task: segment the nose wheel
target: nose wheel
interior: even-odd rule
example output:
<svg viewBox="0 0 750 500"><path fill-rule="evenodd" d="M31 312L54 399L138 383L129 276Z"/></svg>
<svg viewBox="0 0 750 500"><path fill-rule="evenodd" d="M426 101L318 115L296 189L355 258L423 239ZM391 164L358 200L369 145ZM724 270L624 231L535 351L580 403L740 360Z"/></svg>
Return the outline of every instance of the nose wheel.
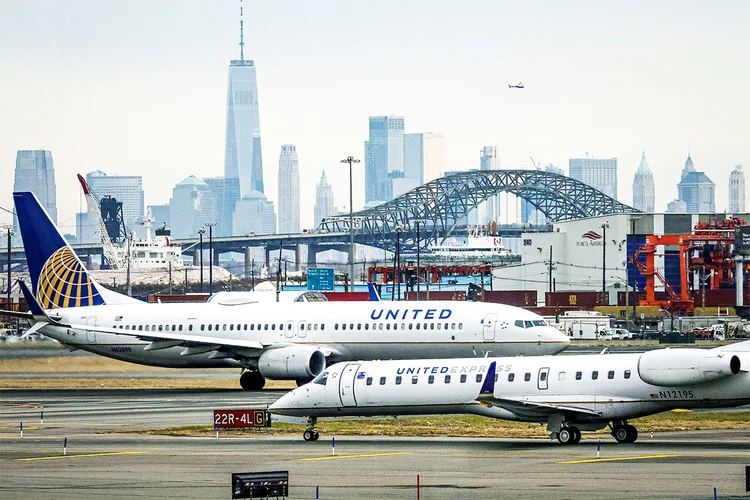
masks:
<svg viewBox="0 0 750 500"><path fill-rule="evenodd" d="M303 433L303 437L305 441L317 441L319 438L319 432L315 429L317 422L317 417L308 417L306 429Z"/></svg>

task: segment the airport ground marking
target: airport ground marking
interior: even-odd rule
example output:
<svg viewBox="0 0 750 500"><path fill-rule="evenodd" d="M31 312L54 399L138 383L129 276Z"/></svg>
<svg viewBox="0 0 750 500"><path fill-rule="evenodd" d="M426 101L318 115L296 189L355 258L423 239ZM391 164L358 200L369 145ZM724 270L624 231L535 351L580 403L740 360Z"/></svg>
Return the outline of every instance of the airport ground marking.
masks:
<svg viewBox="0 0 750 500"><path fill-rule="evenodd" d="M598 458L575 460L556 462L558 464L576 464L587 463L610 462L617 461L640 460L652 459L671 458L682 456L675 454L657 454L653 455L648 455L625 457Z"/></svg>
<svg viewBox="0 0 750 500"><path fill-rule="evenodd" d="M381 453L362 454L348 455L339 455L319 457L307 458L303 458L299 461L315 461L337 459L359 458L376 457L384 456L405 455L411 455L416 453L414 452L385 452Z"/></svg>
<svg viewBox="0 0 750 500"><path fill-rule="evenodd" d="M125 451L121 452L114 452L92 453L88 454L68 455L61 455L41 457L22 458L16 459L19 461L36 461L45 460L66 459L86 457L99 457L121 455L131 455L140 454L146 452L136 451Z"/></svg>

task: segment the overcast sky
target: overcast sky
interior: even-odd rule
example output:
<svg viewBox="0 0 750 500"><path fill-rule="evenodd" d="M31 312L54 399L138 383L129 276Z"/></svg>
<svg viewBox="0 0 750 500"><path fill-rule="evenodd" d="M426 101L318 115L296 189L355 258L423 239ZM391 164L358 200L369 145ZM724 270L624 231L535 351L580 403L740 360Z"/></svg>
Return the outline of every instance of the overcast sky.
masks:
<svg viewBox="0 0 750 500"><path fill-rule="evenodd" d="M447 169L476 169L481 146L498 145L501 168L532 168L531 159L567 168L569 157L617 157L620 201L631 204L633 176L644 148L657 184L657 211L677 196L676 184L687 156L717 184L717 211L727 208L728 176L735 164L750 165L750 1L533 1L273 1L245 1L246 57L256 60L266 195L276 203L279 145L296 143L300 161L303 227L311 226L315 186L325 168L339 207L348 204L348 171L338 160L350 154L363 159L369 115L404 115L407 132L433 131L445 134ZM142 174L147 204L167 203L174 185L191 174L202 177L223 175L227 70L229 60L239 56L239 1L0 0L0 137L1 207L10 208L16 149L51 149L56 167L59 218L65 232L74 232L73 218L81 203L75 174L100 169L110 174ZM364 204L362 163L355 172L354 209ZM525 83L524 90L508 89L508 83ZM3 212L0 222L11 221Z"/></svg>

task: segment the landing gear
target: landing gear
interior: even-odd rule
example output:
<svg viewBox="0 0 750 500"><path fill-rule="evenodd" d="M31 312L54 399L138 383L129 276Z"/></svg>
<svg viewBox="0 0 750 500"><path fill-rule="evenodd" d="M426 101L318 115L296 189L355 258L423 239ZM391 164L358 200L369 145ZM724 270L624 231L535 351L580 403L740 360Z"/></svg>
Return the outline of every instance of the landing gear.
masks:
<svg viewBox="0 0 750 500"><path fill-rule="evenodd" d="M580 442L581 436L581 432L577 427L573 426L563 426L560 430L557 436L558 441L562 444L576 444Z"/></svg>
<svg viewBox="0 0 750 500"><path fill-rule="evenodd" d="M245 390L260 390L264 387L265 383L265 378L261 375L259 371L246 370L241 373L240 378L240 383L241 387Z"/></svg>
<svg viewBox="0 0 750 500"><path fill-rule="evenodd" d="M633 426L626 423L619 423L615 424L612 430L612 435L614 436L618 443L634 443L638 437L638 433L637 429Z"/></svg>
<svg viewBox="0 0 750 500"><path fill-rule="evenodd" d="M304 441L317 441L319 438L319 434L315 427L317 423L317 417L308 417L307 427L303 434Z"/></svg>

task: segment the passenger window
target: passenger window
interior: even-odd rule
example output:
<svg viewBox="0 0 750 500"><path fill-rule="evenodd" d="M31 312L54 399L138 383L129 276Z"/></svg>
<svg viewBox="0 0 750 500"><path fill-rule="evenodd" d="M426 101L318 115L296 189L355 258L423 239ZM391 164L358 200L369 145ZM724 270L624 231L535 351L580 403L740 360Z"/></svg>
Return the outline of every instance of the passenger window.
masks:
<svg viewBox="0 0 750 500"><path fill-rule="evenodd" d="M395 383L396 385L400 385L402 381L402 377L400 376L396 376L395 381Z"/></svg>
<svg viewBox="0 0 750 500"><path fill-rule="evenodd" d="M385 385L386 383L386 377L380 377L380 385Z"/></svg>
<svg viewBox="0 0 750 500"><path fill-rule="evenodd" d="M369 324L365 324L365 326L364 324L365 330L369 330Z"/></svg>
<svg viewBox="0 0 750 500"><path fill-rule="evenodd" d="M402 323L401 326L401 330L405 330L406 328L406 324Z"/></svg>
<svg viewBox="0 0 750 500"><path fill-rule="evenodd" d="M531 373L527 372L524 376L524 380L528 382L529 381L531 380Z"/></svg>
<svg viewBox="0 0 750 500"><path fill-rule="evenodd" d="M416 375L415 374L412 378L412 384L417 384L418 380L418 376Z"/></svg>
<svg viewBox="0 0 750 500"><path fill-rule="evenodd" d="M576 373L576 380L581 380L582 378L582 373L583 372L579 371L577 372Z"/></svg>
<svg viewBox="0 0 750 500"><path fill-rule="evenodd" d="M193 331L193 326L191 323L188 327L189 332L190 331Z"/></svg>
<svg viewBox="0 0 750 500"><path fill-rule="evenodd" d="M346 324L342 324L342 330L346 330L347 326Z"/></svg>
<svg viewBox="0 0 750 500"><path fill-rule="evenodd" d="M460 322L458 325L459 330L461 330L463 326L462 322L461 324Z"/></svg>
<svg viewBox="0 0 750 500"><path fill-rule="evenodd" d="M614 379L615 373L615 372L611 370L611 371L608 372L608 379Z"/></svg>
<svg viewBox="0 0 750 500"><path fill-rule="evenodd" d="M217 331L219 330L219 326L217 323L215 326L215 330Z"/></svg>
<svg viewBox="0 0 750 500"><path fill-rule="evenodd" d="M213 325L211 324L209 324L208 327L208 331L212 331L212 329Z"/></svg>
<svg viewBox="0 0 750 500"><path fill-rule="evenodd" d="M450 383L451 379L451 375L445 375L445 383L448 384Z"/></svg>
<svg viewBox="0 0 750 500"><path fill-rule="evenodd" d="M206 325L202 324L200 326L201 331L204 331L205 330L205 326Z"/></svg>
<svg viewBox="0 0 750 500"><path fill-rule="evenodd" d="M525 328L524 326L524 322L521 320L516 320L514 323L515 326L521 328Z"/></svg>
<svg viewBox="0 0 750 500"><path fill-rule="evenodd" d="M467 378L466 374L462 374L460 378L460 382L463 383L465 383Z"/></svg>
<svg viewBox="0 0 750 500"><path fill-rule="evenodd" d="M390 323L389 323L387 324L386 325L386 330L390 330Z"/></svg>
<svg viewBox="0 0 750 500"><path fill-rule="evenodd" d="M362 328L362 324L357 324L357 330L361 330Z"/></svg>
<svg viewBox="0 0 750 500"><path fill-rule="evenodd" d="M433 384L434 382L434 375L429 375L428 380L428 384Z"/></svg>
<svg viewBox="0 0 750 500"><path fill-rule="evenodd" d="M327 383L327 377L328 375L326 371L325 371L319 375L314 381L313 383L315 384L322 385L326 385Z"/></svg>
<svg viewBox="0 0 750 500"><path fill-rule="evenodd" d="M482 376L481 374L477 374L476 377L476 381L477 383L481 382L483 377Z"/></svg>
<svg viewBox="0 0 750 500"><path fill-rule="evenodd" d="M321 330L324 330L325 328L325 324L321 324L320 327Z"/></svg>
<svg viewBox="0 0 750 500"><path fill-rule="evenodd" d="M276 326L275 324L271 324L271 330L275 330L275 326Z"/></svg>
<svg viewBox="0 0 750 500"><path fill-rule="evenodd" d="M371 385L372 385L373 378L371 377L367 377L366 381L366 385L370 386Z"/></svg>
<svg viewBox="0 0 750 500"><path fill-rule="evenodd" d="M447 323L444 324L444 329L447 330L449 329L449 324Z"/></svg>
<svg viewBox="0 0 750 500"><path fill-rule="evenodd" d="M420 324L418 323L416 323L416 329L419 330L420 330Z"/></svg>
<svg viewBox="0 0 750 500"><path fill-rule="evenodd" d="M236 329L239 331L241 329L241 325L239 324L237 324Z"/></svg>
<svg viewBox="0 0 750 500"><path fill-rule="evenodd" d="M262 325L264 326L264 330L268 330L268 326L270 325L267 324Z"/></svg>
<svg viewBox="0 0 750 500"><path fill-rule="evenodd" d="M171 328L172 331L175 331L175 325L172 325Z"/></svg>
<svg viewBox="0 0 750 500"><path fill-rule="evenodd" d="M378 328L380 329L378 330L383 330L383 323L380 323Z"/></svg>
<svg viewBox="0 0 750 500"><path fill-rule="evenodd" d="M408 324L408 329L411 330L413 329L413 324L411 323Z"/></svg>
<svg viewBox="0 0 750 500"><path fill-rule="evenodd" d="M354 328L354 324L350 324L350 330L353 330Z"/></svg>
<svg viewBox="0 0 750 500"><path fill-rule="evenodd" d="M515 377L514 373L509 373L507 378L508 380L508 382L513 382Z"/></svg>
<svg viewBox="0 0 750 500"><path fill-rule="evenodd" d="M300 325L300 330L305 330L305 325L306 324L302 323Z"/></svg>
<svg viewBox="0 0 750 500"><path fill-rule="evenodd" d="M178 331L182 331L183 330L183 326L181 323L178 328Z"/></svg>
<svg viewBox="0 0 750 500"><path fill-rule="evenodd" d="M455 330L456 326L456 324L454 323L451 324L451 329Z"/></svg>
<svg viewBox="0 0 750 500"><path fill-rule="evenodd" d="M243 326L243 330L247 331L248 329L248 324L244 324Z"/></svg>
<svg viewBox="0 0 750 500"><path fill-rule="evenodd" d="M547 380L547 372L542 372L540 375L540 381L542 381L543 382Z"/></svg>
<svg viewBox="0 0 750 500"><path fill-rule="evenodd" d="M142 331L143 329L143 325L139 325L138 328L139 331Z"/></svg>
<svg viewBox="0 0 750 500"><path fill-rule="evenodd" d="M338 323L334 324L334 330L338 330L338 324L336 324Z"/></svg>
<svg viewBox="0 0 750 500"><path fill-rule="evenodd" d="M565 372L563 371L562 371L558 373L558 380L560 381L564 381L566 376Z"/></svg>
<svg viewBox="0 0 750 500"><path fill-rule="evenodd" d="M439 330L441 329L441 325L439 322L437 325L437 329Z"/></svg>
<svg viewBox="0 0 750 500"><path fill-rule="evenodd" d="M222 330L225 331L226 331L227 327L227 325L226 324L222 324Z"/></svg>
<svg viewBox="0 0 750 500"><path fill-rule="evenodd" d="M160 332L163 331L163 326L161 325L159 325L158 329Z"/></svg>
<svg viewBox="0 0 750 500"><path fill-rule="evenodd" d="M434 323L430 323L430 329L433 330L434 330L435 326L435 324Z"/></svg>
<svg viewBox="0 0 750 500"><path fill-rule="evenodd" d="M233 331L234 327L234 325L232 324L230 324L230 331Z"/></svg>
<svg viewBox="0 0 750 500"><path fill-rule="evenodd" d="M318 324L315 324L314 326L314 330L318 330Z"/></svg>
<svg viewBox="0 0 750 500"><path fill-rule="evenodd" d="M625 370L624 375L624 377L625 379L629 379L631 375L631 371L629 370Z"/></svg>
<svg viewBox="0 0 750 500"><path fill-rule="evenodd" d="M598 378L598 371L593 371L592 374L592 380L597 380Z"/></svg>

